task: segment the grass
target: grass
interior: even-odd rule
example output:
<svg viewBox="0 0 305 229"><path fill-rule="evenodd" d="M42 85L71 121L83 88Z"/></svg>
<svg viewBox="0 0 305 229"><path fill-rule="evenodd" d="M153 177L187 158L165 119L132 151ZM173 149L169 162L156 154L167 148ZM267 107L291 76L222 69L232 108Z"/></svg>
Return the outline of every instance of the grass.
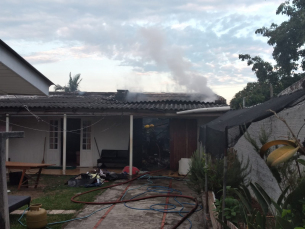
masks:
<svg viewBox="0 0 305 229"><path fill-rule="evenodd" d="M71 187L63 184L73 176L41 175L41 179L39 184L40 188L36 190L32 187L28 188L22 188L22 190L18 191L16 186L12 186L8 183L8 189L10 189L12 194L19 195L28 195L32 196L32 204L41 203L43 208L47 210L79 210L83 208L85 204L79 204L71 202L70 198L76 194L80 193L94 189L94 188ZM89 202L94 201L96 196L101 194L105 190L97 190L99 191L92 192L78 198L78 200L85 201ZM48 222L52 222L63 221L70 219L74 217L74 215L48 215ZM18 218L21 216L10 215L11 228L25 228L18 223ZM57 225L50 228L61 228L61 225ZM106 183L101 186L106 186L110 185L110 183ZM20 208L25 210L26 207Z"/></svg>

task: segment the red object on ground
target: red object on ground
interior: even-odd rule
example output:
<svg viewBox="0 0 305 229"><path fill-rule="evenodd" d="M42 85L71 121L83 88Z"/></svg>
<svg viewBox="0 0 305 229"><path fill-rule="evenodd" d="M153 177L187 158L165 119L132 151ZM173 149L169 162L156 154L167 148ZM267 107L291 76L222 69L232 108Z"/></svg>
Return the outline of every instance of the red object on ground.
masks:
<svg viewBox="0 0 305 229"><path fill-rule="evenodd" d="M132 175L135 175L139 173L140 171L138 168L134 167L132 167ZM125 166L122 172L123 174L125 172L129 174L129 166Z"/></svg>

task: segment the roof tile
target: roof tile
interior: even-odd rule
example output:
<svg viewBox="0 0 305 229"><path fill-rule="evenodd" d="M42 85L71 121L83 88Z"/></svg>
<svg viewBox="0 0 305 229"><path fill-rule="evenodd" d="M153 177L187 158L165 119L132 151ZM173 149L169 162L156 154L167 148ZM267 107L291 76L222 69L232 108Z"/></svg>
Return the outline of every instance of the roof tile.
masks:
<svg viewBox="0 0 305 229"><path fill-rule="evenodd" d="M78 109L107 109L130 110L144 110L173 111L179 111L202 108L209 107L213 107L226 106L225 100L220 104L202 101L193 100L191 94L171 93L151 93L153 96L148 96L147 92L145 97L137 95L142 100L140 101L136 100L122 101L115 99L116 92L109 93L109 92L102 93L98 92L74 93L58 93L51 92L49 96L0 96L0 109L13 108L20 108L26 106L29 108L46 108L59 109L63 108Z"/></svg>

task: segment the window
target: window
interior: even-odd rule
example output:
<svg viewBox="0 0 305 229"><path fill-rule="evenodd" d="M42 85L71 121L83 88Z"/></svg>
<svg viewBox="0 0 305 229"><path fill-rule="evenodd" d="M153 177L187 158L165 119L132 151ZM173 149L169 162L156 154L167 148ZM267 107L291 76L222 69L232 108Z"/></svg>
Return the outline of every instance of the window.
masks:
<svg viewBox="0 0 305 229"><path fill-rule="evenodd" d="M91 148L91 121L83 121L83 134L82 149L86 150L90 150Z"/></svg>
<svg viewBox="0 0 305 229"><path fill-rule="evenodd" d="M58 149L58 124L59 124L58 120L50 120L50 126L49 143L49 148L52 149Z"/></svg>

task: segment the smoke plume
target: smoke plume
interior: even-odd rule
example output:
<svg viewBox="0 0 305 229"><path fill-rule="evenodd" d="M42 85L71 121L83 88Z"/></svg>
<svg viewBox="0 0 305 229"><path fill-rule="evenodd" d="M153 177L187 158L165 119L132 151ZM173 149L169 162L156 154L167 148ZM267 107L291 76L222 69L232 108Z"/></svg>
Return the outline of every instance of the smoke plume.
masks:
<svg viewBox="0 0 305 229"><path fill-rule="evenodd" d="M215 94L207 85L207 79L201 74L193 70L192 71L193 64L189 61L183 57L182 49L166 43L166 39L160 30L153 28L141 28L140 33L144 39L144 45L141 46L140 51L144 60L148 62L153 60L158 68L171 71L171 76L175 83L186 88L187 92L204 94L209 100L213 100L216 98Z"/></svg>

